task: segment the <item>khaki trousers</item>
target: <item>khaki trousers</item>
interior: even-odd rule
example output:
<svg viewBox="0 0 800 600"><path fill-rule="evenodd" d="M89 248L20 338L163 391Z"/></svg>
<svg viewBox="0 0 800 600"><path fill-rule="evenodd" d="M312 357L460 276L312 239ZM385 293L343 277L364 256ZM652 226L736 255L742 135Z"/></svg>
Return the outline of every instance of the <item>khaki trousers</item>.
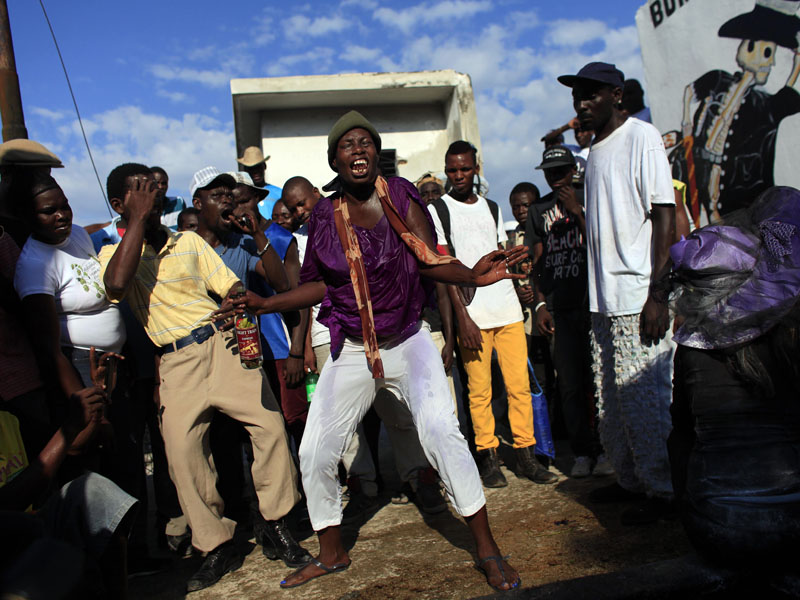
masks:
<svg viewBox="0 0 800 600"><path fill-rule="evenodd" d="M194 546L202 551L210 551L232 538L236 522L223 517L224 503L216 488L217 475L209 446L208 429L214 410L219 410L243 424L251 437L254 459L251 471L261 514L267 520L276 520L287 514L300 497L296 487L296 471L289 452L288 441L281 412L262 369L247 370L241 366L234 334L230 332L219 332L201 344L194 344L162 356L160 366L161 425L171 477L177 489L180 505L192 530Z"/></svg>

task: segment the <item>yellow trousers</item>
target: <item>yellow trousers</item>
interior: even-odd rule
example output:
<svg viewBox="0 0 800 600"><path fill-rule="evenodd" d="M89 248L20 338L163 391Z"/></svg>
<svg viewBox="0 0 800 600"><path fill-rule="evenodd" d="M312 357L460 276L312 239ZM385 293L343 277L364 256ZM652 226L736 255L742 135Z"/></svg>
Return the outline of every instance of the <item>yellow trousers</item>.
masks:
<svg viewBox="0 0 800 600"><path fill-rule="evenodd" d="M478 351L466 349L459 338L459 345L468 380L470 410L475 436L476 450L481 450L499 447L499 441L495 434L495 423L491 404L492 400L491 367L492 351L496 350L506 387L508 400L508 413L513 439L513 448L524 448L535 444L532 407L527 364L527 347L523 321L509 325L481 330L482 342L482 349Z"/></svg>

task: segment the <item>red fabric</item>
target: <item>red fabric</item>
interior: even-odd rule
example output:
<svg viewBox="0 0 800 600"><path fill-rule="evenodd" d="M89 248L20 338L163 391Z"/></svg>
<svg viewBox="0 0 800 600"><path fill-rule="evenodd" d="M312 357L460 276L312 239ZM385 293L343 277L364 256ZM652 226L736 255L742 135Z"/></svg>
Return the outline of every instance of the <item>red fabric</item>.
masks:
<svg viewBox="0 0 800 600"><path fill-rule="evenodd" d="M287 387L286 382L283 376L286 359L276 359L274 360L265 360L264 367L271 388L281 407L281 411L287 424L291 425L296 422L306 423L309 406L304 385L294 388Z"/></svg>

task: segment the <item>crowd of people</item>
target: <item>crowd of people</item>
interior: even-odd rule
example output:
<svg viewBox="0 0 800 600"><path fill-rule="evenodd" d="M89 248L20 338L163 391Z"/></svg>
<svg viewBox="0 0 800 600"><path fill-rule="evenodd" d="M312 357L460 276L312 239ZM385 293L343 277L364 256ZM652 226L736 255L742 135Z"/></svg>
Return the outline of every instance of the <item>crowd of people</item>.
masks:
<svg viewBox="0 0 800 600"><path fill-rule="evenodd" d="M266 557L296 569L279 584L290 589L351 566L340 527L370 517L380 505L379 432L384 424L404 488L392 491L392 503L415 502L430 515L452 508L465 519L474 540L477 565L495 591L516 589L522 581L492 536L483 489L508 486L501 464L535 484L555 484L560 478L537 447L530 363L553 398L551 421L561 422L574 458L569 477L616 477L590 494L593 502L633 502L620 518L625 525L643 525L680 510L692 540L702 552L741 560L740 545L758 545L747 559L769 560L797 541L797 526L786 524L797 511L797 409L786 399L797 390L798 191L771 189L740 219L690 232L679 185L673 182L664 146L644 106L640 86L609 63L591 63L557 80L571 90L575 119L544 136L545 152L531 167L542 171L550 191L543 196L530 181L515 185L508 200L517 226L508 232L499 205L488 198L476 147L464 139L449 144L441 172L424 173L415 183L380 172L381 135L366 117L351 110L331 126L326 160L336 177L321 190L299 173L279 187L266 183L266 158L259 147L245 148L235 172L204 166L191 177L190 201L168 196L169 178L164 168L134 163L119 164L107 177L106 192L115 216L110 223L80 227L51 169L63 167L56 155L34 141L16 140L0 145L0 340L0 519L7 536L0 568L0 591L37 599L81 594L125 598L127 574L166 568L148 553L148 538L181 557L204 553L201 565L185 584L189 592L209 587L245 560L233 537L237 525L249 527ZM245 314L258 318L262 357L240 356L233 321ZM145 446L152 455L155 532L148 531ZM742 489L726 458L740 465L772 461ZM500 389L511 435L501 441L493 409ZM295 539L312 528L319 537L320 553L313 558ZM563 132L572 129L578 145L564 145ZM768 448L757 432L769 431Z"/></svg>

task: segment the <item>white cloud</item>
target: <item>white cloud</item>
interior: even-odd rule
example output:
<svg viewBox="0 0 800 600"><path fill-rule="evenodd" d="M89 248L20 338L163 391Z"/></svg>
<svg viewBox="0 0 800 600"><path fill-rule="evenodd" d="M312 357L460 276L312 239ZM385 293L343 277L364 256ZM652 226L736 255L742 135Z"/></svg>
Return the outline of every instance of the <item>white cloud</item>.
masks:
<svg viewBox="0 0 800 600"><path fill-rule="evenodd" d="M25 110L33 115L47 119L51 121L59 121L65 118L69 114L65 111L57 111L49 109L42 107L38 107L34 106Z"/></svg>
<svg viewBox="0 0 800 600"><path fill-rule="evenodd" d="M327 71L331 66L334 53L332 49L325 47L316 47L306 52L297 54L280 56L277 60L269 62L265 69L268 76L283 76L292 75L297 73L297 66L307 62L309 69L313 73L322 73Z"/></svg>
<svg viewBox="0 0 800 600"><path fill-rule="evenodd" d="M377 8L380 4L375 0L344 0L339 4L340 8L345 7L352 6L356 6L361 9L371 10Z"/></svg>
<svg viewBox="0 0 800 600"><path fill-rule="evenodd" d="M373 13L373 17L385 26L400 29L403 33L408 34L421 25L426 24L447 22L459 19L469 19L479 13L491 10L492 6L488 0L444 0L433 4L425 3L397 10L383 7L376 9Z"/></svg>
<svg viewBox="0 0 800 600"><path fill-rule="evenodd" d="M168 81L181 81L189 83L198 83L208 87L222 87L227 86L231 78L231 74L223 70L205 69L198 69L182 67L175 67L164 65L154 65L150 67L150 71L156 78Z"/></svg>
<svg viewBox="0 0 800 600"><path fill-rule="evenodd" d="M124 106L85 118L84 122L103 186L110 170L125 162L141 162L148 165L158 164L166 169L170 175L170 194L187 196L191 176L198 169L212 164L223 170L234 169L236 155L232 123L218 120L204 115L188 113L179 118L171 118L146 112L136 106ZM76 223L81 224L107 221L109 216L76 123L57 131L57 139L53 142L42 142L58 153L66 168L54 171L54 175L62 186L73 207ZM43 140L53 132L43 119L39 128L37 122L29 123L31 138Z"/></svg>
<svg viewBox="0 0 800 600"><path fill-rule="evenodd" d="M157 96L165 98L175 103L190 102L193 100L192 96L182 92L163 90L165 89L159 89L155 92Z"/></svg>
<svg viewBox="0 0 800 600"><path fill-rule="evenodd" d="M348 45L345 49L338 57L348 62L369 62L367 61L377 62L384 58L383 52L377 48L369 48L357 45Z"/></svg>
<svg viewBox="0 0 800 600"><path fill-rule="evenodd" d="M256 20L256 24L251 35L251 40L254 45L258 47L262 47L267 45L275 39L273 18L270 15L264 14Z"/></svg>
<svg viewBox="0 0 800 600"><path fill-rule="evenodd" d="M548 31L544 39L545 44L553 46L579 47L585 43L599 39L606 35L609 30L606 24L601 21L592 19L582 20L577 20L559 19L548 24Z"/></svg>
<svg viewBox="0 0 800 600"><path fill-rule="evenodd" d="M284 35L291 40L301 39L306 36L315 37L319 37L333 33L339 32L352 25L353 21L337 15L329 16L322 16L312 19L303 15L293 15L292 17L283 20Z"/></svg>

